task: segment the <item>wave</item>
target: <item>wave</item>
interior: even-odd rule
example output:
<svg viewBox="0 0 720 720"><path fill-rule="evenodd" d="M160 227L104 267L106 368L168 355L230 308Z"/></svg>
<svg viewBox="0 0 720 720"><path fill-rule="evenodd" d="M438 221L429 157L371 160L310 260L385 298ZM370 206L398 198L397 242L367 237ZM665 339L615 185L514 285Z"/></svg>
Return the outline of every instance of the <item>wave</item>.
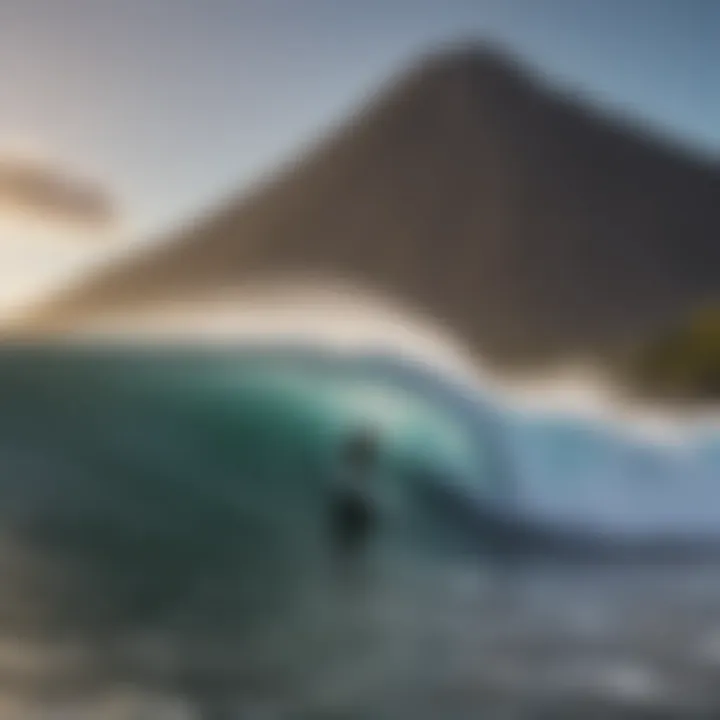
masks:
<svg viewBox="0 0 720 720"><path fill-rule="evenodd" d="M0 572L0 710L5 710L10 692L31 699L96 693L108 679L171 699L188 698L211 718L221 686L250 696L263 686L275 698L296 692L285 688L288 675L325 693L342 681L318 668L342 669L356 653L351 628L366 634L372 623L354 604L379 592L378 611L400 614L383 625L383 637L410 644L452 611L453 585L478 576L489 556L511 566L510 556L572 560L701 560L718 547L715 473L720 467L720 443L711 435L672 445L639 441L601 422L527 412L435 366L403 355L340 353L292 344L226 348L110 346L6 347L0 354ZM337 584L325 540L325 488L336 449L350 430L367 421L379 425L385 439L382 493L384 520L367 567L357 568ZM478 606L471 600L461 616L464 629L477 622ZM536 627L521 611L506 622ZM417 614L417 628L403 631L409 615ZM29 705L23 700L15 716L27 717ZM393 649L380 643L383 658L391 658ZM378 671L389 672L388 660L378 661ZM599 580L596 596L610 584Z"/></svg>
<svg viewBox="0 0 720 720"><path fill-rule="evenodd" d="M31 473L75 477L82 467L91 476L119 475L123 489L154 473L144 492L183 485L211 499L244 509L262 495L258 486L239 481L239 476L298 476L298 466L319 477L333 449L353 424L369 421L379 424L402 456L402 479L390 484L403 486L403 502L412 503L411 480L434 464L437 483L487 504L501 502L522 517L582 534L626 538L692 537L713 540L720 535L720 490L715 478L720 467L720 437L708 432L674 444L638 440L609 424L571 416L547 416L501 405L496 394L484 393L427 363L401 355L341 353L300 346L275 344L231 348L83 347L12 349L0 356L4 396L14 398L0 423L0 437L14 449L1 453L8 464L23 445L33 447L34 457L48 457L51 450L61 456ZM318 487L306 489L310 497Z"/></svg>

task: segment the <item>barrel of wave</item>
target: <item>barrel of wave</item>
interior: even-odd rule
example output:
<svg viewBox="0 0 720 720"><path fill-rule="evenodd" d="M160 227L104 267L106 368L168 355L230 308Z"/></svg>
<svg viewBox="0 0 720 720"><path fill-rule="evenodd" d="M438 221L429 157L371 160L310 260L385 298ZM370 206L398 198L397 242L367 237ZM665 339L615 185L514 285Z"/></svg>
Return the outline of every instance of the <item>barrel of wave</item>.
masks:
<svg viewBox="0 0 720 720"><path fill-rule="evenodd" d="M57 469L47 475L48 492L27 493L23 531L32 533L30 540L68 558L74 567L86 568L93 581L82 584L98 597L72 597L78 617L89 617L89 604L113 602L100 610L149 617L165 611L182 595L206 583L214 571L229 585L228 566L238 576L233 608L268 607L270 599L291 601L294 582L306 582L322 548L324 495L329 472L344 440L359 424L376 426L382 438L382 489L387 525L400 527L413 467L422 462L448 467L461 464L469 457L468 441L458 428L420 398L379 379L360 378L339 362L335 372L288 360L227 354L138 353L134 351L94 353L53 351L1 358L14 412L0 419L0 432L7 447L22 445ZM30 485L25 477L4 484L10 494Z"/></svg>

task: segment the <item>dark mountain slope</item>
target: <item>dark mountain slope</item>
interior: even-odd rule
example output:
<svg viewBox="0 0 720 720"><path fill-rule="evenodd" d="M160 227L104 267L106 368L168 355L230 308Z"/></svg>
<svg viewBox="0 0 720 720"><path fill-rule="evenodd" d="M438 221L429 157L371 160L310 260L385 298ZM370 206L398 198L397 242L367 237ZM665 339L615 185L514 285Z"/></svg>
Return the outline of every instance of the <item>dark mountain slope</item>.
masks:
<svg viewBox="0 0 720 720"><path fill-rule="evenodd" d="M571 97L554 92L508 57L483 47L430 56L384 91L361 113L327 141L248 198L201 220L176 240L93 279L48 305L32 319L31 328L58 332L109 311L141 311L156 302L200 295L267 275L308 272L349 279L402 300L447 326L473 349L493 359L527 361L569 353L597 355L648 334L690 306L720 293L720 170L621 122L610 121Z"/></svg>

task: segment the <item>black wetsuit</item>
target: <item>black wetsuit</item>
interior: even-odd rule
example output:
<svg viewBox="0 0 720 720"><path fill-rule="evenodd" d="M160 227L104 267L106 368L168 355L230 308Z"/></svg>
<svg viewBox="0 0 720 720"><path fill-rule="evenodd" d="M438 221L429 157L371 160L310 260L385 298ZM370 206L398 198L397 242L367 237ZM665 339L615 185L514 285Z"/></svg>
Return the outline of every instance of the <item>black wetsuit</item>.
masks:
<svg viewBox="0 0 720 720"><path fill-rule="evenodd" d="M332 537L333 544L340 552L353 552L362 548L366 543L373 530L375 523L375 513L369 500L355 489L342 488L334 491L331 501L330 514L330 530Z"/></svg>

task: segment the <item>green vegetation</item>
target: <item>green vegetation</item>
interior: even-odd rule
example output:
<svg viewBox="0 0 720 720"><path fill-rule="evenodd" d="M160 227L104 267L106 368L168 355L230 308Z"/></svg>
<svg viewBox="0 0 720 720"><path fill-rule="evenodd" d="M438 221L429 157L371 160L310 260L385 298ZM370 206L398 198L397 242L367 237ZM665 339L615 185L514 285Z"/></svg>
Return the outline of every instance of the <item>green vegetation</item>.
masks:
<svg viewBox="0 0 720 720"><path fill-rule="evenodd" d="M662 337L641 349L633 363L633 375L643 389L666 396L671 396L685 399L720 400L720 302L699 308L690 314Z"/></svg>

